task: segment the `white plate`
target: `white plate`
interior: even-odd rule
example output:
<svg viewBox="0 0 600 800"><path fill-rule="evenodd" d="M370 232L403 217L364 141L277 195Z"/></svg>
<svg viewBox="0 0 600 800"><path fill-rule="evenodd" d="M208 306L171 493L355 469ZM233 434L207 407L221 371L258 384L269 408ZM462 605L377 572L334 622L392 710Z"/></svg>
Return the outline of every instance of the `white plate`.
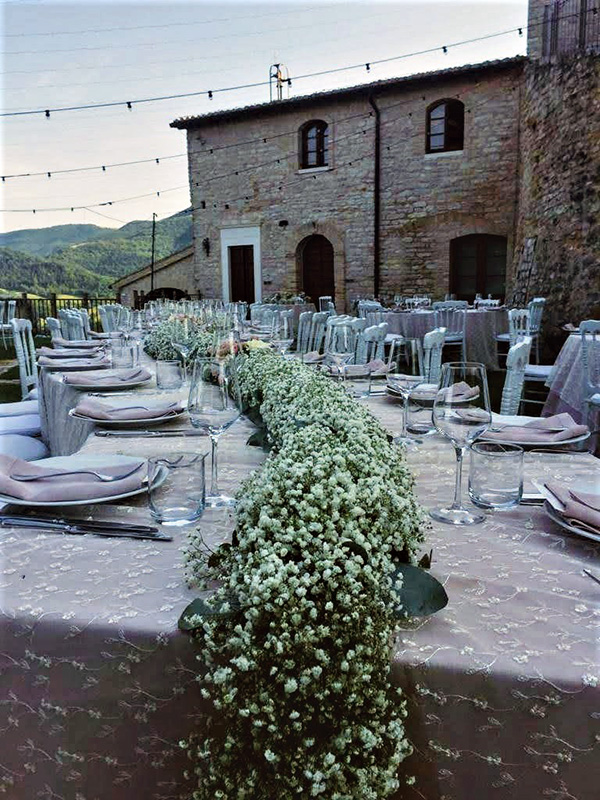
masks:
<svg viewBox="0 0 600 800"><path fill-rule="evenodd" d="M591 436L590 432L565 440L550 442L542 442L520 441L512 439L503 440L498 438L488 439L483 435L478 438L479 441L501 444L512 444L531 449L542 450L563 447L585 441ZM491 424L493 428L494 423Z"/></svg>
<svg viewBox="0 0 600 800"><path fill-rule="evenodd" d="M118 381L113 384L105 383L73 384L65 384L70 387L84 392L97 391L127 390L146 385L153 381L153 377L151 376L144 380L129 382Z"/></svg>
<svg viewBox="0 0 600 800"><path fill-rule="evenodd" d="M574 525L566 521L553 507L547 499L544 504L544 510L549 517L562 528L570 532L596 542L600 542L600 535Z"/></svg>
<svg viewBox="0 0 600 800"><path fill-rule="evenodd" d="M89 467L93 469L97 469L111 465L139 462L139 458L128 456L75 454L77 455L47 458L43 460L43 466L71 469ZM0 494L0 502L12 505L40 507L60 507L99 504L122 499L147 492L148 488L148 481L146 477L141 487L130 492L82 500L77 500L54 502L42 502L34 503L30 500L25 500L7 495ZM159 486L166 480L168 472L165 468L155 481L154 486Z"/></svg>
<svg viewBox="0 0 600 800"><path fill-rule="evenodd" d="M126 419L122 418L117 420L108 420L92 418L85 415L80 415L75 413L76 409L74 408L69 411L69 415L73 418L95 423L96 425L104 427L123 427L132 428L145 427L151 425L158 425L165 422L179 418L186 413L185 409L170 415L163 415L159 417L139 419Z"/></svg>
<svg viewBox="0 0 600 800"><path fill-rule="evenodd" d="M38 361L37 366L41 369L48 371L70 372L71 371L84 371L108 369L111 365L107 363L106 364L98 363L86 365L64 364L66 363L55 364L51 363L47 364L39 364ZM78 360L73 357L73 361ZM58 362L60 359L54 359Z"/></svg>

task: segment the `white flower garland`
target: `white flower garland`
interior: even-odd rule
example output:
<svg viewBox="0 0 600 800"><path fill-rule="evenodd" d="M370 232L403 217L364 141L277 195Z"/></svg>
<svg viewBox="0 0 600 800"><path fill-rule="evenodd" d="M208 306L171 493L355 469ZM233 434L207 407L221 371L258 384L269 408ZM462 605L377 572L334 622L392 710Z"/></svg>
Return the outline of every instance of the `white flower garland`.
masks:
<svg viewBox="0 0 600 800"><path fill-rule="evenodd" d="M403 725L405 706L390 681L391 642L396 618L391 608L398 599L391 582L394 553L404 550L413 558L421 540L425 521L413 495L413 480L398 449L389 444L384 430L371 414L326 377L295 361L285 361L271 352L250 353L240 373L245 400L259 405L274 449L263 468L245 482L238 496L236 540L218 566L222 583L210 602L224 614L201 618L202 695L212 706L213 724L187 744L197 782L194 800L284 800L319 797L329 800L381 800L399 788L398 766L410 751ZM190 567L197 578L214 578L203 562L192 557Z"/></svg>

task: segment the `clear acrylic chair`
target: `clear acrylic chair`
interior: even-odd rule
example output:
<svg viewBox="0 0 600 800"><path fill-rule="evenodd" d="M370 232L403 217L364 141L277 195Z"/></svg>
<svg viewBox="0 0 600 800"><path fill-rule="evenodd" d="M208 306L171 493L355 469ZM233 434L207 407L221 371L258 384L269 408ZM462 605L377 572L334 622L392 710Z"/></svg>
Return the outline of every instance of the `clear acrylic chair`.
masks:
<svg viewBox="0 0 600 800"><path fill-rule="evenodd" d="M326 324L330 312L324 311L314 313L311 322L309 337L308 352L322 352L324 344L326 331Z"/></svg>
<svg viewBox="0 0 600 800"><path fill-rule="evenodd" d="M385 338L389 327L387 323L380 323L379 325L368 327L357 336L356 346L354 360L355 364L366 364L375 359L384 361L385 355Z"/></svg>
<svg viewBox="0 0 600 800"><path fill-rule="evenodd" d="M462 361L467 361L466 348L466 308L455 306L447 306L442 303L443 307L435 310L435 323L437 328L441 327L446 328L445 343L447 345L460 346Z"/></svg>
<svg viewBox="0 0 600 800"><path fill-rule="evenodd" d="M296 345L296 353L302 355L306 354L309 350L309 346L312 318L315 312L310 311L306 311L300 313L298 320L298 327Z"/></svg>
<svg viewBox="0 0 600 800"><path fill-rule="evenodd" d="M515 415L519 413L525 378L525 372L529 361L532 339L527 336L510 348L507 355L506 364L506 373L501 402L500 413L504 415Z"/></svg>
<svg viewBox="0 0 600 800"><path fill-rule="evenodd" d="M32 331L32 324L30 320L26 319L13 319L11 323L12 327L16 353L18 362L21 390L23 400L29 399L33 396L32 391L36 389L38 381L35 346Z"/></svg>

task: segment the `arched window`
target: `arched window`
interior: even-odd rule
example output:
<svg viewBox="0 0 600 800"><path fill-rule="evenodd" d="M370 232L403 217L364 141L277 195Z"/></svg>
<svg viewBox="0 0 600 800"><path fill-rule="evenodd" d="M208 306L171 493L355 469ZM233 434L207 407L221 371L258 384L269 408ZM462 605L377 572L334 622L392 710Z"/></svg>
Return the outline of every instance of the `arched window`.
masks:
<svg viewBox="0 0 600 800"><path fill-rule="evenodd" d="M327 123L321 120L313 120L304 124L300 130L300 169L328 166L328 127Z"/></svg>
<svg viewBox="0 0 600 800"><path fill-rule="evenodd" d="M464 104L457 100L442 100L429 107L427 114L427 131L426 152L431 153L463 150L464 142Z"/></svg>

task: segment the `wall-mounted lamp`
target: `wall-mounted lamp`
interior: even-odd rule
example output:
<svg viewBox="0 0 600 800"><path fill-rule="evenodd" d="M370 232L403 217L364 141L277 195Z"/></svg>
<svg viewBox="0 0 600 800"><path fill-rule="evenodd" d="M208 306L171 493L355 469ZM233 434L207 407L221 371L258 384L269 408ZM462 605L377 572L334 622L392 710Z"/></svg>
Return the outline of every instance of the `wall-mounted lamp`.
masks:
<svg viewBox="0 0 600 800"><path fill-rule="evenodd" d="M210 254L210 241L208 237L207 237L202 240L202 247L207 258Z"/></svg>

